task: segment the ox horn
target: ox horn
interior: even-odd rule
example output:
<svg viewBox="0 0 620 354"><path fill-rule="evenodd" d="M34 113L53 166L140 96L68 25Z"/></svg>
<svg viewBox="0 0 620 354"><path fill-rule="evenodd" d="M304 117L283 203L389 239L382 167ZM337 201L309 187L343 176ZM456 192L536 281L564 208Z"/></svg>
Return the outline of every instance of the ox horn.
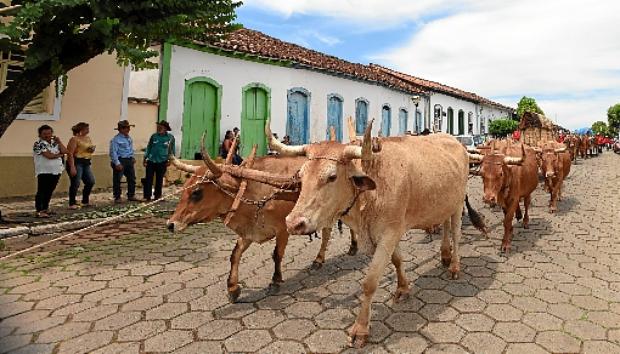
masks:
<svg viewBox="0 0 620 354"><path fill-rule="evenodd" d="M562 153L567 151L567 148L565 147L563 148L556 148L555 151L557 153Z"/></svg>
<svg viewBox="0 0 620 354"><path fill-rule="evenodd" d="M482 162L482 161L484 157L483 155L479 154L472 153L468 153L469 160L475 162Z"/></svg>
<svg viewBox="0 0 620 354"><path fill-rule="evenodd" d="M538 153L542 153L544 151L539 147L532 147L533 150Z"/></svg>
<svg viewBox="0 0 620 354"><path fill-rule="evenodd" d="M364 136L361 147L359 146L347 145L344 150L344 154L345 158L352 160L353 159L361 159L368 162L372 157L372 139L371 135L372 127L374 120L372 118L365 130Z"/></svg>
<svg viewBox="0 0 620 354"><path fill-rule="evenodd" d="M202 134L201 141L201 152L203 159L204 162L207 167L211 172L216 179L220 177L222 177L221 176L223 172L222 171L218 166L211 158L209 154L206 150L204 141L206 135L206 131Z"/></svg>
<svg viewBox="0 0 620 354"><path fill-rule="evenodd" d="M225 164L229 165L232 164L233 159L235 154L235 149L236 151L239 141L239 135L236 135L234 139L231 147L229 151L228 152L225 162Z"/></svg>
<svg viewBox="0 0 620 354"><path fill-rule="evenodd" d="M481 154L481 151L477 148L468 148L466 149L468 153L473 154Z"/></svg>
<svg viewBox="0 0 620 354"><path fill-rule="evenodd" d="M521 144L522 155L521 157L517 157L505 156L504 159L504 163L506 163L508 165L519 165L523 163L525 156L525 148L524 144Z"/></svg>
<svg viewBox="0 0 620 354"><path fill-rule="evenodd" d="M174 155L170 154L169 159L172 165L179 170L185 172L194 174L198 171L199 167L187 164L184 163L177 159Z"/></svg>
<svg viewBox="0 0 620 354"><path fill-rule="evenodd" d="M282 143L275 138L272 133L270 127L270 123L271 121L269 117L265 126L265 134L268 140L269 145L271 149L285 156L305 156L305 145L295 146L289 146Z"/></svg>

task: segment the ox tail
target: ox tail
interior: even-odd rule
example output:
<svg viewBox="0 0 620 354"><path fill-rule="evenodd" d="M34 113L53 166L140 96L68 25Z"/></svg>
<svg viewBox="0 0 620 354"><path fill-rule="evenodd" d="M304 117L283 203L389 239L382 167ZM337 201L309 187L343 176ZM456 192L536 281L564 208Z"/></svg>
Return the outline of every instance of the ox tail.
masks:
<svg viewBox="0 0 620 354"><path fill-rule="evenodd" d="M466 195L465 199L465 203L469 217L472 223L476 229L477 229L487 238L489 237L487 228L485 224L484 216L483 216L473 209L468 199L468 195Z"/></svg>
<svg viewBox="0 0 620 354"><path fill-rule="evenodd" d="M339 219L337 222L337 227L340 235L344 234L343 233L343 222Z"/></svg>

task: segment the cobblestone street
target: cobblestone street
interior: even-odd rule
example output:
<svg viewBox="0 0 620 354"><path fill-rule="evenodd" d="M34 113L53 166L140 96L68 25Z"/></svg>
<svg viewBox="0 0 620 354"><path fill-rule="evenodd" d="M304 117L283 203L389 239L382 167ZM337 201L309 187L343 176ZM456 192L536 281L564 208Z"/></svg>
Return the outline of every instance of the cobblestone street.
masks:
<svg viewBox="0 0 620 354"><path fill-rule="evenodd" d="M241 260L240 277L243 287L239 303L229 304L225 285L236 236L219 222L194 226L182 234L168 235L162 218L135 219L123 224L103 226L44 249L0 264L0 353L121 353L158 352L191 353L244 352L283 353L331 353L347 351L347 330L357 314L360 286L369 258L362 255L348 256L348 230L341 236L335 231L322 269L309 270L321 243L302 235L290 238L283 264L285 282L276 290L269 289L273 268L271 256L275 242L251 246ZM480 178L470 179L470 201L484 215L491 232L488 241L464 217L461 278L451 281L439 258L440 235L433 235L432 241L421 231L410 231L400 244L412 290L410 299L395 305L390 298L396 284L393 266L381 281L373 307L370 342L362 352L425 353L620 353L620 160L620 156L606 151L601 157L578 161L572 168L557 215L548 214L548 195L539 187L534 194L529 230L516 225L512 251L507 257L499 254L502 229L501 214L482 205Z"/></svg>

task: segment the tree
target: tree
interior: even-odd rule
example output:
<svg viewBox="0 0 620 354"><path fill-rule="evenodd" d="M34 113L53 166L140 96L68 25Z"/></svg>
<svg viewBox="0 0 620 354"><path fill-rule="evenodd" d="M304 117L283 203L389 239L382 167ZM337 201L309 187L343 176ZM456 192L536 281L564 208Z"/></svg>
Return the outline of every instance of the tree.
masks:
<svg viewBox="0 0 620 354"><path fill-rule="evenodd" d="M611 135L617 136L620 131L620 103L618 103L608 109L608 127Z"/></svg>
<svg viewBox="0 0 620 354"><path fill-rule="evenodd" d="M609 130L607 125L608 124L603 121L598 121L594 123L593 123L591 128L595 135L596 134L607 135L609 134Z"/></svg>
<svg viewBox="0 0 620 354"><path fill-rule="evenodd" d="M242 2L234 0L160 0L155 1L137 0L128 1L120 0L13 0L11 8L5 8L0 15L0 51L5 51L25 49L24 69L0 95L0 138L15 118L34 97L60 77L66 78L66 72L105 52L116 54L119 65L131 64L138 68L151 68L155 65L147 60L158 54L149 48L153 43L169 40L193 40L208 43L219 39L240 26L233 23L236 17L235 10ZM11 20L8 15L14 16Z"/></svg>
<svg viewBox="0 0 620 354"><path fill-rule="evenodd" d="M518 103L517 110L517 116L519 120L525 112L531 112L538 113L544 115L544 113L541 108L537 105L536 100L533 98L528 97L524 96Z"/></svg>
<svg viewBox="0 0 620 354"><path fill-rule="evenodd" d="M506 118L494 120L490 123L489 128L489 133L495 137L504 137L509 135L513 133L518 127L518 122L517 122L507 117Z"/></svg>

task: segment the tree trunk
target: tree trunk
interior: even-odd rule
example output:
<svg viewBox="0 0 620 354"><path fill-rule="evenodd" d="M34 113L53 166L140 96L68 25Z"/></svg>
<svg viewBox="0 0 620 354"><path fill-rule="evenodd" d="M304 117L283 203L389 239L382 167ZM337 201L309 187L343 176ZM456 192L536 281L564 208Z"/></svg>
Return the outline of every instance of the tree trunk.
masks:
<svg viewBox="0 0 620 354"><path fill-rule="evenodd" d="M30 101L53 82L57 78L52 69L52 65L51 61L47 61L35 68L24 70L5 90L0 93L0 139L11 124L27 105ZM102 43L83 42L74 43L68 43L58 57L64 71L67 72L76 67L88 61L103 52L104 48Z"/></svg>

